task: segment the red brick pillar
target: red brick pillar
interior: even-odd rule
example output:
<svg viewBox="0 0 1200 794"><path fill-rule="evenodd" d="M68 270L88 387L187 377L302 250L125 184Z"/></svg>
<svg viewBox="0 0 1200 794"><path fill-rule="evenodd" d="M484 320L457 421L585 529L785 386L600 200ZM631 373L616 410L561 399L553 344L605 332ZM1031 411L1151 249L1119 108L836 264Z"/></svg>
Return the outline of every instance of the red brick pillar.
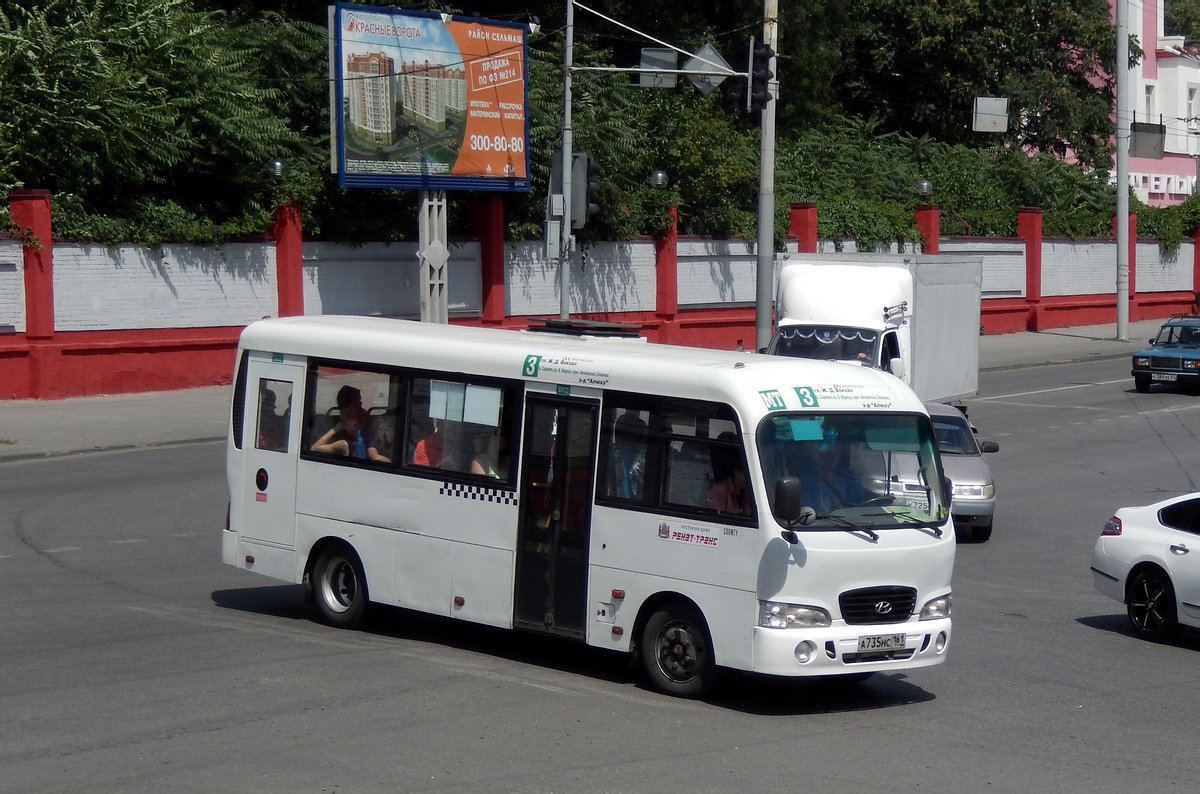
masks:
<svg viewBox="0 0 1200 794"><path fill-rule="evenodd" d="M939 206L932 204L926 204L917 206L915 213L915 225L924 238L924 242L922 246L922 253L936 255L938 251L940 220Z"/></svg>
<svg viewBox="0 0 1200 794"><path fill-rule="evenodd" d="M660 323L658 342L667 342L670 335L666 325L674 321L678 311L677 209L671 206L668 210L670 220L668 229L655 237L656 285L656 316Z"/></svg>
<svg viewBox="0 0 1200 794"><path fill-rule="evenodd" d="M300 207L298 203L290 203L276 208L272 232L276 246L276 270L279 316L302 316L304 312L303 292L302 231Z"/></svg>
<svg viewBox="0 0 1200 794"><path fill-rule="evenodd" d="M22 236L26 309L25 326L27 339L51 339L54 333L54 314L52 252L53 245L50 194L49 190L33 189L10 190L9 197L11 221Z"/></svg>
<svg viewBox="0 0 1200 794"><path fill-rule="evenodd" d="M797 250L801 253L813 253L817 252L818 235L817 230L817 204L813 202L798 202L790 204L789 219L789 235L797 239Z"/></svg>
<svg viewBox="0 0 1200 794"><path fill-rule="evenodd" d="M500 196L494 194L471 202L469 208L469 221L472 234L479 240L481 263L482 320L484 324L500 324L506 319L506 311L503 202Z"/></svg>
<svg viewBox="0 0 1200 794"><path fill-rule="evenodd" d="M1200 313L1200 227L1193 230L1192 234L1193 242L1193 281L1192 288L1195 293L1195 302L1192 308L1193 313Z"/></svg>
<svg viewBox="0 0 1200 794"><path fill-rule="evenodd" d="M1027 331L1039 331L1043 329L1041 300L1042 247L1043 241L1043 217L1041 208L1018 208L1018 237L1025 242L1025 268L1026 272L1025 299L1028 307L1027 320Z"/></svg>

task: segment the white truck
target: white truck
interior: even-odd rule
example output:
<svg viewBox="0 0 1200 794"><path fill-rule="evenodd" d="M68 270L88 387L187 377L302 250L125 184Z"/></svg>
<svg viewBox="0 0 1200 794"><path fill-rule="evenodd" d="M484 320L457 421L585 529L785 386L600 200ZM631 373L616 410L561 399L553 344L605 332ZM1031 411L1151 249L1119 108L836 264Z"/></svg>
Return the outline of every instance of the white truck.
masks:
<svg viewBox="0 0 1200 794"><path fill-rule="evenodd" d="M781 268L776 299L776 330L765 352L770 354L836 361L888 370L901 379L925 402L959 403L976 395L978 388L979 348L982 260L940 256L851 254L837 255L803 254L800 262L794 257Z"/></svg>

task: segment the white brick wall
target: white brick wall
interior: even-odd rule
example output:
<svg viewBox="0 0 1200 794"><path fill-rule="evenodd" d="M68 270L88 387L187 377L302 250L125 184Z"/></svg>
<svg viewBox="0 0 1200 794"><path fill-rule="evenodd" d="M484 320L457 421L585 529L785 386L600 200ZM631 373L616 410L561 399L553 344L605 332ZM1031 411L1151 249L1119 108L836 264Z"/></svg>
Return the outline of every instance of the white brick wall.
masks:
<svg viewBox="0 0 1200 794"><path fill-rule="evenodd" d="M757 257L754 245L744 240L679 240L677 261L678 303L680 307L702 305L718 305L725 304L754 305L756 298ZM777 254L775 260L782 260L783 254ZM776 271L780 264L776 261Z"/></svg>
<svg viewBox="0 0 1200 794"><path fill-rule="evenodd" d="M1178 291L1192 291L1193 283L1194 242L1186 240L1174 251L1169 254L1164 254L1156 243L1138 243L1136 249L1136 277L1135 288L1137 292ZM1114 286L1115 284L1115 264L1114 266Z"/></svg>
<svg viewBox="0 0 1200 794"><path fill-rule="evenodd" d="M26 330L25 317L25 291L22 247L18 240L0 240L0 335L11 333L22 333Z"/></svg>
<svg viewBox="0 0 1200 794"><path fill-rule="evenodd" d="M128 245L119 246L55 244L53 268L55 323L56 331L84 331L153 328L188 328L244 325L256 319L277 314L278 308L274 246L258 244L230 244L219 248L169 245L157 250Z"/></svg>
<svg viewBox="0 0 1200 794"><path fill-rule="evenodd" d="M571 262L570 285L570 311L574 313L655 311L656 281L654 243L648 239L637 239L629 242L589 245L576 252ZM544 259L542 244L536 240L506 246L506 313L510 315L558 315L561 311L558 264Z"/></svg>
<svg viewBox="0 0 1200 794"><path fill-rule="evenodd" d="M222 247L166 246L160 251L127 246L57 244L53 250L56 331L235 326L278 313L275 249L270 243L230 245ZM309 243L303 245L303 303L307 314L350 314L419 317L420 277L416 243L348 245ZM585 246L571 262L571 313L655 311L656 276L653 239L641 238L633 241ZM749 240L680 239L678 249L678 305L685 307L755 303L757 257ZM1042 294L1048 296L1111 294L1115 291L1115 242L1102 240L1086 241L1048 240L1043 250ZM545 261L540 240L505 244L507 315L558 315L560 311L558 263ZM982 257L984 298L1025 296L1024 243L1018 240L942 241L943 254ZM1155 242L1137 243L1137 292L1192 290L1193 243L1187 240L1171 255L1163 255ZM479 244L471 242L452 243L448 274L450 315L475 316L483 309ZM25 331L24 276L19 241L0 239L0 334ZM776 271L795 251L795 241L789 241L787 252L775 255ZM821 251L835 252L832 241L821 241Z"/></svg>
<svg viewBox="0 0 1200 794"><path fill-rule="evenodd" d="M331 243L305 243L302 248L303 268L303 302L305 314L331 314L372 315L415 319L420 317L420 267L417 243L375 243L359 246ZM448 307L451 316L478 314L482 308L480 251L478 242L451 243L447 274L448 284Z"/></svg>
<svg viewBox="0 0 1200 794"><path fill-rule="evenodd" d="M1024 297L1026 293L1025 245L1022 240L968 240L964 241L944 240L939 243L939 253L945 255L957 255L981 258L983 263L982 278L982 298L1003 298Z"/></svg>

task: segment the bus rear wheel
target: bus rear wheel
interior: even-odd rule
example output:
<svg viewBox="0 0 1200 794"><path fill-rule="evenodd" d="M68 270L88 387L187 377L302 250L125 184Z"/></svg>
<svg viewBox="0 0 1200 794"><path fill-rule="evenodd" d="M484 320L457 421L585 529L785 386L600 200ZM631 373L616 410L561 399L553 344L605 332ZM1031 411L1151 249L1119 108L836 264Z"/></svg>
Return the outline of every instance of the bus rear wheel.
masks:
<svg viewBox="0 0 1200 794"><path fill-rule="evenodd" d="M716 683L717 671L708 632L701 615L692 605L681 602L672 602L663 606L649 618L642 633L639 651L643 666L653 686L664 693L683 697L698 698L709 692Z"/></svg>
<svg viewBox="0 0 1200 794"><path fill-rule="evenodd" d="M339 544L328 548L321 553L313 568L313 595L322 619L330 625L346 628L351 628L360 624L365 614L368 600L365 577L360 562L355 554L343 545Z"/></svg>

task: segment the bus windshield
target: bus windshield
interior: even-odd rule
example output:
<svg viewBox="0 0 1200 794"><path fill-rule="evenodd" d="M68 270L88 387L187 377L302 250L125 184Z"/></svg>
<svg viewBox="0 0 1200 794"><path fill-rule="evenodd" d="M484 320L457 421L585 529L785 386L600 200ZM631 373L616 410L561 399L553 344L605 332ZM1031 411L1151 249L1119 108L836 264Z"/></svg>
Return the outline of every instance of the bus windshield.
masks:
<svg viewBox="0 0 1200 794"><path fill-rule="evenodd" d="M797 526L780 518L780 523L794 530L828 530L842 528L884 529L905 526L940 526L946 521L950 502L936 449L936 443L929 417L913 414L870 413L833 413L821 415L781 413L766 417L757 431L757 446L773 511L776 483L782 477L795 477L800 483L802 514Z"/></svg>

